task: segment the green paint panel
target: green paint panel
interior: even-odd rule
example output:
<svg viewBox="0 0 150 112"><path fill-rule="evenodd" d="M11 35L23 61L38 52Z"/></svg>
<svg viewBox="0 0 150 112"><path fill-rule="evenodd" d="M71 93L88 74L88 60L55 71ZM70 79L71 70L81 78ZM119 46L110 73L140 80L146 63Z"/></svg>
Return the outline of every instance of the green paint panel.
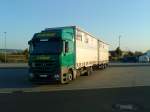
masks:
<svg viewBox="0 0 150 112"><path fill-rule="evenodd" d="M62 39L65 40L69 40L73 41L74 39L75 33L74 32L74 28L64 28L62 31Z"/></svg>
<svg viewBox="0 0 150 112"><path fill-rule="evenodd" d="M75 48L74 39L75 33L74 32L74 28L64 28L62 31L62 39L64 42L68 42L69 44L69 51L66 53L63 52L65 51L62 52L61 57L61 63L62 67L66 67L73 68L75 65Z"/></svg>
<svg viewBox="0 0 150 112"><path fill-rule="evenodd" d="M30 56L30 60L31 62L40 61L48 61L57 60L55 59L59 56L57 55L32 55Z"/></svg>
<svg viewBox="0 0 150 112"><path fill-rule="evenodd" d="M61 30L56 30L52 31L46 31L39 33L35 34L34 38L35 36L35 38L46 39L56 38L60 38L61 36Z"/></svg>
<svg viewBox="0 0 150 112"><path fill-rule="evenodd" d="M75 67L75 45L74 41L75 33L75 28L73 27L66 27L65 29L65 27L61 29L57 29L50 31L46 31L39 33L35 34L35 37L34 35L33 39L36 38L43 38L41 39L47 38L45 39L54 38L59 38L64 42L62 43L68 42L69 47L69 51L66 53L65 54L64 49L60 54L56 56L57 55L30 55L29 63L37 61L45 61L56 60L60 60L58 61L61 67L64 67L71 68Z"/></svg>

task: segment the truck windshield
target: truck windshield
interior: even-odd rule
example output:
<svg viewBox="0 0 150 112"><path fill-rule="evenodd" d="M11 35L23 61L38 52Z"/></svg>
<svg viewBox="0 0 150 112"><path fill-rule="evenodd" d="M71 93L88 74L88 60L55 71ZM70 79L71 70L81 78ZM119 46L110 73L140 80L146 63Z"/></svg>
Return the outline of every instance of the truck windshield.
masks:
<svg viewBox="0 0 150 112"><path fill-rule="evenodd" d="M60 41L39 41L35 42L32 42L30 45L30 53L33 54L56 54L61 53L62 49L62 42Z"/></svg>

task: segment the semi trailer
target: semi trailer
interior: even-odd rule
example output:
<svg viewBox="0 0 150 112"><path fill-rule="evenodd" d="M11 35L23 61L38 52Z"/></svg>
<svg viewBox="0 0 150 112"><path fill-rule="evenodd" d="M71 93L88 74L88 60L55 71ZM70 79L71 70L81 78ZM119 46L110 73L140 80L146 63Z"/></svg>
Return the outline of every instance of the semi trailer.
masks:
<svg viewBox="0 0 150 112"><path fill-rule="evenodd" d="M76 79L78 76L83 75L88 75L92 74L93 68L105 68L108 66L109 60L109 45L106 43L95 37L89 33L76 26L65 26L67 27L63 27L47 28L39 33L35 33L32 39L28 42L29 46L29 78L31 81L50 82L56 81L61 83L64 84Z"/></svg>

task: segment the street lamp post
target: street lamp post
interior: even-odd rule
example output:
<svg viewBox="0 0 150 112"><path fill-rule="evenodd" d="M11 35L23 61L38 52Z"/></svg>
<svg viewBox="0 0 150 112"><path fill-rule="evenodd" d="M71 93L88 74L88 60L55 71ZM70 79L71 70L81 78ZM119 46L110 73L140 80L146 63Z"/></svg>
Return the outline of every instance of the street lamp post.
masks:
<svg viewBox="0 0 150 112"><path fill-rule="evenodd" d="M119 49L121 46L121 41L120 43L121 39L121 35L119 35Z"/></svg>
<svg viewBox="0 0 150 112"><path fill-rule="evenodd" d="M6 36L7 32L4 32L4 37L5 41L4 39L5 43L5 64L7 61L7 54L6 41Z"/></svg>

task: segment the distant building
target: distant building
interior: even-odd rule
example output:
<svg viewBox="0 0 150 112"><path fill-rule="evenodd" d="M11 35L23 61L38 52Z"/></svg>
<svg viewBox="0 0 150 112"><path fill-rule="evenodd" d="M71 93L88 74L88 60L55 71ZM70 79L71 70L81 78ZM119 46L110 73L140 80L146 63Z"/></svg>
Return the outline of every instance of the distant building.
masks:
<svg viewBox="0 0 150 112"><path fill-rule="evenodd" d="M143 53L145 54L139 57L139 62L150 62L150 50L149 50L145 53Z"/></svg>
<svg viewBox="0 0 150 112"><path fill-rule="evenodd" d="M146 54L150 59L150 51L149 49L146 53Z"/></svg>

